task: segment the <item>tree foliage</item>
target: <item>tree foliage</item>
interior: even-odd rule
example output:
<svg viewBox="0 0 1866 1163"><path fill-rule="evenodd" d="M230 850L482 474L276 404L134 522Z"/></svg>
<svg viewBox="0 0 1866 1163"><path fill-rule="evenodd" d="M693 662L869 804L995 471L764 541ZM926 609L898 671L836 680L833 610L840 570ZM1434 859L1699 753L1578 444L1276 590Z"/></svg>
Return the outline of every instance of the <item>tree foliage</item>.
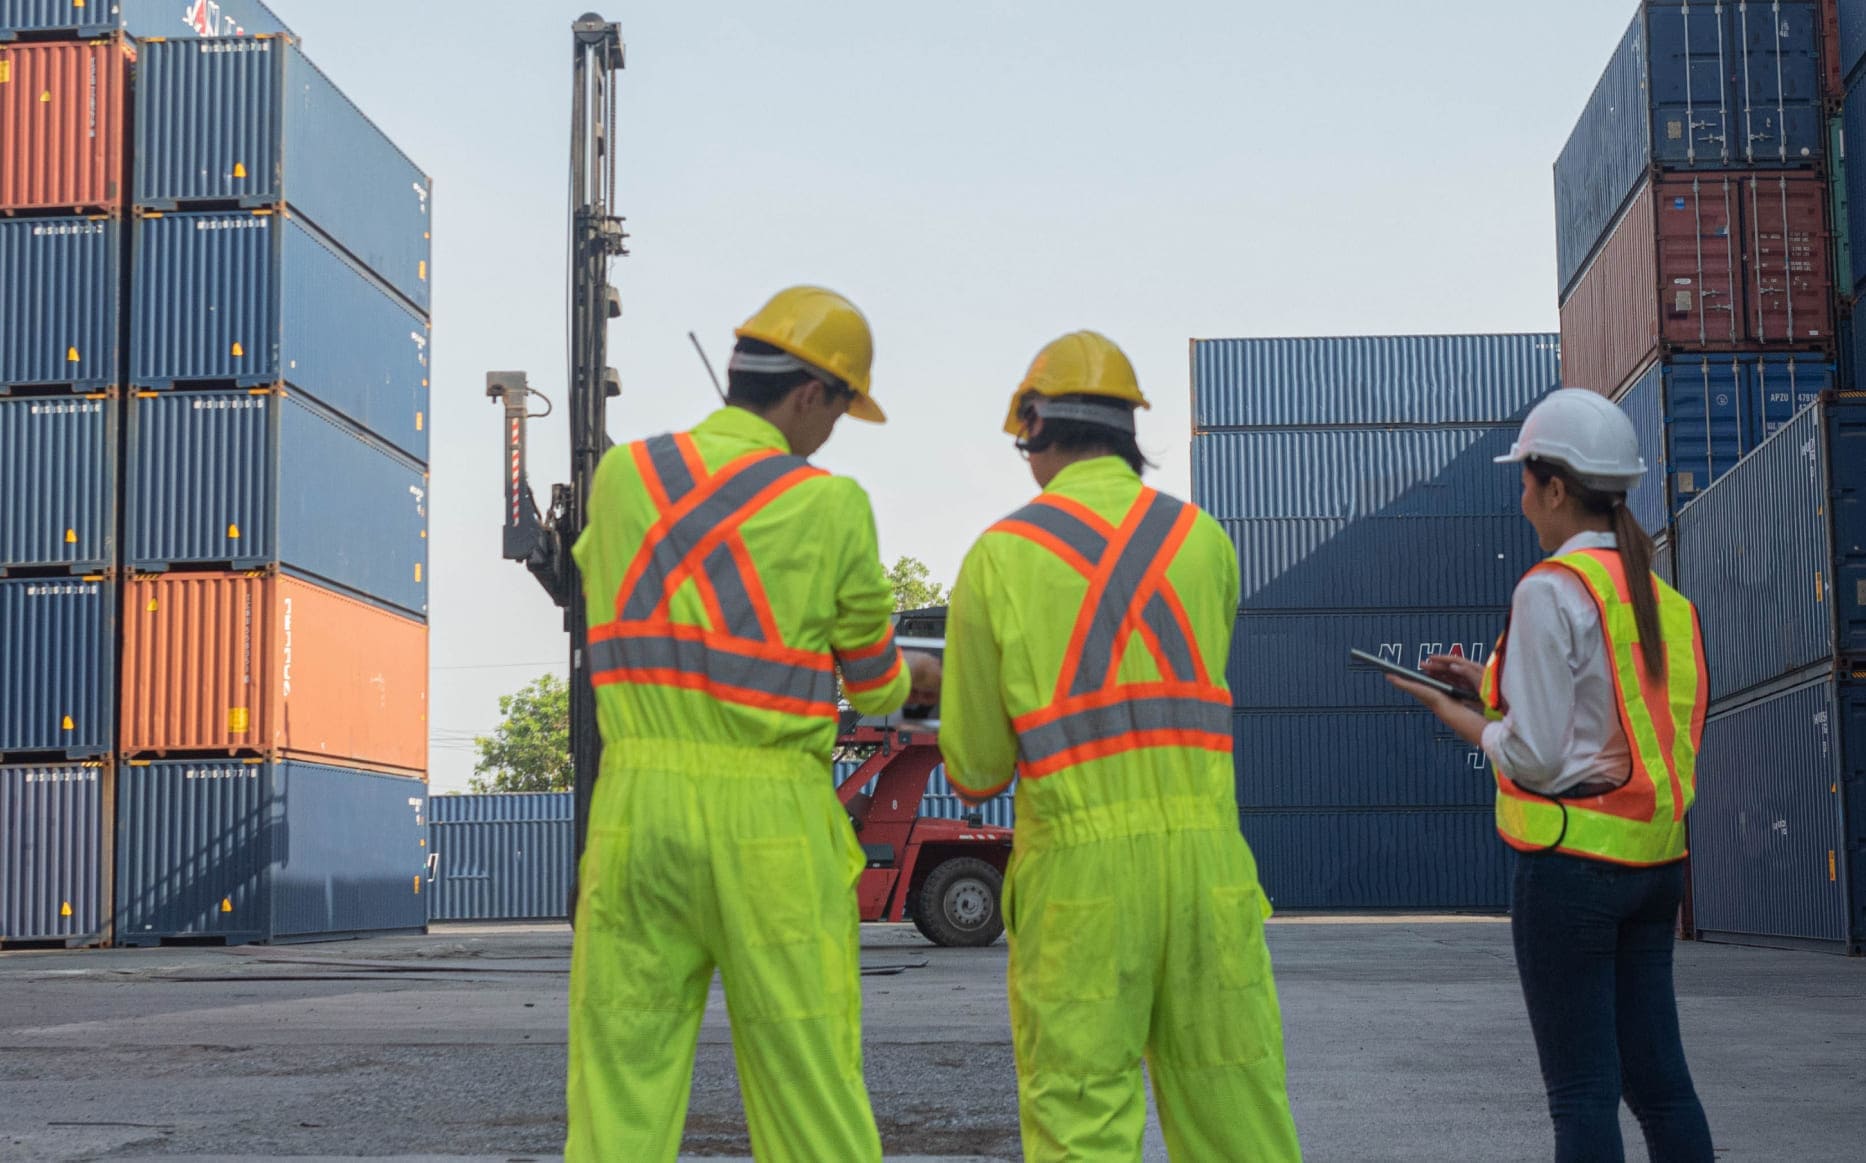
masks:
<svg viewBox="0 0 1866 1163"><path fill-rule="evenodd" d="M930 568L917 558L901 556L886 573L894 591L896 611L909 610L941 605L947 602L949 595L945 585L929 582Z"/></svg>
<svg viewBox="0 0 1866 1163"><path fill-rule="evenodd" d="M569 686L564 678L547 674L499 700L502 721L492 735L475 738L478 757L470 784L475 793L568 791L574 784L569 738Z"/></svg>

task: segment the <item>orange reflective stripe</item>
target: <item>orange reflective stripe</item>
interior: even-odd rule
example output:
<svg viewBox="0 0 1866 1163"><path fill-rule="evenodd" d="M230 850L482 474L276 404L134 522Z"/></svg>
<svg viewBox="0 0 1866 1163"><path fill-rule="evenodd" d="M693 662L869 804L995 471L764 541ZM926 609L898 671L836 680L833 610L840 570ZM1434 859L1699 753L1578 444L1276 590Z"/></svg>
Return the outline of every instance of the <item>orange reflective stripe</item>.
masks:
<svg viewBox="0 0 1866 1163"><path fill-rule="evenodd" d="M1168 582L1163 581L1156 598L1165 605L1168 614L1177 626L1186 643L1194 644L1197 640L1190 618L1179 598L1175 588ZM1194 672L1187 677L1201 684L1209 684L1210 678L1200 652L1193 646L1189 651Z"/></svg>
<svg viewBox="0 0 1866 1163"><path fill-rule="evenodd" d="M853 692L862 693L887 686L895 680L904 664L891 628L884 637L870 646L848 651L836 651L835 656L842 673L845 686Z"/></svg>
<svg viewBox="0 0 1866 1163"><path fill-rule="evenodd" d="M671 622L611 623L592 630L590 648L593 685L640 681L705 691L725 701L796 714L819 716L836 714L834 675L826 656L781 646L725 639L694 626Z"/></svg>
<svg viewBox="0 0 1866 1163"><path fill-rule="evenodd" d="M1107 546L1093 574L1071 637L1056 692L1058 698L1077 692L1086 649L1097 619L1103 616L1104 599L1113 576L1124 560L1129 546L1152 510L1152 490L1144 490ZM1103 685L1112 668L1104 661L1112 657L1113 650L1111 645L1098 662L1102 663L1086 681L1093 684L1089 689Z"/></svg>
<svg viewBox="0 0 1866 1163"><path fill-rule="evenodd" d="M773 642L780 641L782 636L761 578L742 538L736 528L725 544L738 568L747 596L765 639Z"/></svg>
<svg viewBox="0 0 1866 1163"><path fill-rule="evenodd" d="M716 513L709 509L710 502L698 507L687 520L697 523L710 518L715 522L668 574L663 592L651 616L664 617L674 594L685 579L700 569L704 555L733 535L746 520L788 490L806 479L825 474L803 463L764 484L759 491L736 508ZM766 473L757 465L749 466L744 476L753 478L749 483L763 483ZM723 496L711 500L725 500Z"/></svg>

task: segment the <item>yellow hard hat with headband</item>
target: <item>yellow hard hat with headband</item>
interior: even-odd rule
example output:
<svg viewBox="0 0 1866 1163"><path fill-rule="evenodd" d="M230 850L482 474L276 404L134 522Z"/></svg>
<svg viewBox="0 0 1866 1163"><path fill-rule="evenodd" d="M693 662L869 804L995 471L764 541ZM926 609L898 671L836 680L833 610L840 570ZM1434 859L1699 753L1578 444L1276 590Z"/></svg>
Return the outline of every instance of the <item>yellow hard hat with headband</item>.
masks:
<svg viewBox="0 0 1866 1163"><path fill-rule="evenodd" d="M886 416L869 395L874 341L866 318L845 296L813 286L796 286L780 291L734 332L738 338L762 342L778 349L783 355L733 354L730 369L761 374L781 374L798 370L822 377L831 386L845 389L854 395L848 415L871 423L885 423Z"/></svg>
<svg viewBox="0 0 1866 1163"><path fill-rule="evenodd" d="M1141 391L1132 363L1115 343L1099 333L1085 330L1068 334L1043 347L1013 395L1004 428L1005 432L1023 439L1032 418L1050 418L1095 424L1131 434L1135 432L1133 409L1151 407ZM1063 397L1087 397L1091 399L1067 399Z"/></svg>

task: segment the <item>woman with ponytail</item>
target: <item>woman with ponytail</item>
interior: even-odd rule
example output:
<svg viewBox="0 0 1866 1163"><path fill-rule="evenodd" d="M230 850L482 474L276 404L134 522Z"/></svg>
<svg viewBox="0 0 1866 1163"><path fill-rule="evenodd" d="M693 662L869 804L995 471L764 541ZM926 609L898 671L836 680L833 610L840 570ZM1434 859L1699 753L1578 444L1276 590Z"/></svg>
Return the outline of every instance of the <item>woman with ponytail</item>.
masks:
<svg viewBox="0 0 1866 1163"><path fill-rule="evenodd" d="M1626 494L1646 472L1632 425L1619 408L1597 393L1564 388L1532 410L1506 462L1522 466L1522 510L1549 556L1518 583L1505 632L1486 667L1462 658L1433 657L1426 672L1474 693L1482 708L1415 683L1393 680L1489 758L1496 774L1498 833L1518 854L1512 897L1512 927L1517 964L1547 1092L1559 1162L1622 1160L1619 1107L1623 1097L1641 1124L1651 1158L1669 1163L1709 1163L1713 1156L1709 1128L1685 1063L1673 984L1673 924L1685 892L1685 816L1695 796L1696 755L1702 736L1707 685L1696 613L1689 602L1651 573L1652 541L1627 509Z"/></svg>

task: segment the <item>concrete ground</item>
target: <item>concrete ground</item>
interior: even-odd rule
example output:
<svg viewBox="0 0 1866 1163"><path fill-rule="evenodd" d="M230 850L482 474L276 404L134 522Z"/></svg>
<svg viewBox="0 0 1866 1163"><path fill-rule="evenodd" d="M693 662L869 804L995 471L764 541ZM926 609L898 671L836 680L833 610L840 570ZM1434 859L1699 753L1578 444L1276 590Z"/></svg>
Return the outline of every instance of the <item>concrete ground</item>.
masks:
<svg viewBox="0 0 1866 1163"><path fill-rule="evenodd" d="M561 926L438 928L430 935L310 946L0 954L0 1160L139 1160L291 1158L550 1159L560 1150L569 932ZM1548 1157L1552 1145L1505 924L1488 919L1277 919L1269 930L1287 1025L1292 1099L1310 1160L1494 1160ZM1866 1134L1866 963L1831 956L1690 943L1678 948L1681 1006L1687 1044L1723 1160L1857 1160ZM865 929L865 965L899 972L865 977L867 1078L891 1157L1015 1158L1017 1147L1014 1077L1004 999L1005 949L936 950L900 926ZM684 1150L699 1157L748 1154L721 997L716 993L703 1033ZM1156 1126L1149 1131L1148 1158L1165 1158ZM1628 1119L1629 1158L1645 1158Z"/></svg>

